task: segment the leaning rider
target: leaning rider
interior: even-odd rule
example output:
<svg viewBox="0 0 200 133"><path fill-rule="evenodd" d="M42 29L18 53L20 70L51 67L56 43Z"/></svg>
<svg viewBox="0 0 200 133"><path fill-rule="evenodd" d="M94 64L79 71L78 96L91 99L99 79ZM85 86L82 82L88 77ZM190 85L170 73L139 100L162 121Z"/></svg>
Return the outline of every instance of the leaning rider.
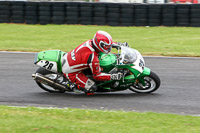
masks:
<svg viewBox="0 0 200 133"><path fill-rule="evenodd" d="M97 31L93 38L93 39L87 41L83 43L73 50L63 56L62 63L62 70L66 78L71 82L76 84L78 90L84 91L87 95L92 95L97 89L97 87L94 81L87 77L83 72L83 70L90 68L92 72L94 79L98 81L119 80L122 78L122 73L118 72L113 74L108 74L101 72L100 64L99 63L98 54L101 52L107 54L111 51L113 42L110 34L104 31Z"/></svg>

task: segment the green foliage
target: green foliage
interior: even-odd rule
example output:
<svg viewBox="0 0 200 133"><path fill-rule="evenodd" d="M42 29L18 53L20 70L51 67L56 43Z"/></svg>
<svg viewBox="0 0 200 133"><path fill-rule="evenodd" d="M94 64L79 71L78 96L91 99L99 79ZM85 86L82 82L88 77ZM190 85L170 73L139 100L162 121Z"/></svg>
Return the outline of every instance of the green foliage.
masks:
<svg viewBox="0 0 200 133"><path fill-rule="evenodd" d="M112 35L114 41L123 42L127 41L131 47L138 49L142 54L148 55L187 56L200 56L200 28L194 27L120 27L102 26L68 25L43 25L5 24L0 24L0 50L17 51L37 51L53 49L60 49L64 51L69 51L73 49L85 41L92 38L97 30L104 30L108 32Z"/></svg>
<svg viewBox="0 0 200 133"><path fill-rule="evenodd" d="M117 111L90 110L88 110L67 108L63 109L58 109L54 108L50 109L46 108L26 107L14 107L0 106L0 133L36 133L34 132L42 133L133 133L181 133L198 133L200 130L200 117L188 116L183 116L171 114L145 113L144 113Z"/></svg>

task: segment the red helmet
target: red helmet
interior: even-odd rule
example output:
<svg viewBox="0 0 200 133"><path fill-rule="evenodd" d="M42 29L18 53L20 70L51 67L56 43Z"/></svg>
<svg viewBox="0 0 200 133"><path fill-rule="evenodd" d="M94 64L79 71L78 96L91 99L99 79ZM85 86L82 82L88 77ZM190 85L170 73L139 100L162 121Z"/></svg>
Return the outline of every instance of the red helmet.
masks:
<svg viewBox="0 0 200 133"><path fill-rule="evenodd" d="M93 42L94 46L100 51L107 54L111 51L112 47L112 38L110 34L104 31L97 31L95 35L94 34Z"/></svg>

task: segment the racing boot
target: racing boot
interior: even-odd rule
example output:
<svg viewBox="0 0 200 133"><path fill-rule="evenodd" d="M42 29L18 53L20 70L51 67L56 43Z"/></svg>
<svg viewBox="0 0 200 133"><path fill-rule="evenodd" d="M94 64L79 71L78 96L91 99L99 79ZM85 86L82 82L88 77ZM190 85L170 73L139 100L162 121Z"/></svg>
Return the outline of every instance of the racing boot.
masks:
<svg viewBox="0 0 200 133"><path fill-rule="evenodd" d="M85 92L86 95L94 95L94 93L97 89L97 88L96 84L94 84L89 88L88 89L88 90L85 88L78 86L77 85L78 90L80 90L84 92Z"/></svg>
<svg viewBox="0 0 200 133"><path fill-rule="evenodd" d="M87 91L86 95L94 95L94 92L96 92L97 88L96 84L93 84L90 88L88 92Z"/></svg>
<svg viewBox="0 0 200 133"><path fill-rule="evenodd" d="M67 80L68 81L63 82L62 84L66 86L66 88L67 88L74 92L79 93L80 93L80 90L76 88L78 87L73 83L71 83L71 82Z"/></svg>

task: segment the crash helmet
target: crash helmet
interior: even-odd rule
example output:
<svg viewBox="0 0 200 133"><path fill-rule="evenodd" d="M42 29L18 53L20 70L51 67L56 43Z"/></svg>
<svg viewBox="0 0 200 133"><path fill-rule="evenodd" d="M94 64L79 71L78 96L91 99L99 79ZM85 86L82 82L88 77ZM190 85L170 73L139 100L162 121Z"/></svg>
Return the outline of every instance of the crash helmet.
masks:
<svg viewBox="0 0 200 133"><path fill-rule="evenodd" d="M93 45L100 51L106 54L107 54L111 51L112 47L112 38L110 34L104 31L98 30L100 31L97 31L93 38Z"/></svg>

